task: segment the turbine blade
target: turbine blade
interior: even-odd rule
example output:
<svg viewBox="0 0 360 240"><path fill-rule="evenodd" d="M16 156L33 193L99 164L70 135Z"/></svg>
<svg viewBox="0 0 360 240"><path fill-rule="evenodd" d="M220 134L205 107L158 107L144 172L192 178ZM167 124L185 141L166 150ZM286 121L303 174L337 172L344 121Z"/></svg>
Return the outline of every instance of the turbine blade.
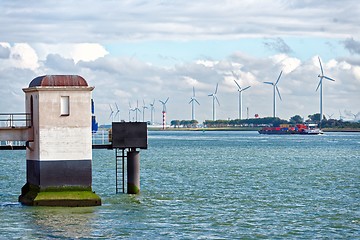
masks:
<svg viewBox="0 0 360 240"><path fill-rule="evenodd" d="M193 86L193 95L195 98L195 88Z"/></svg>
<svg viewBox="0 0 360 240"><path fill-rule="evenodd" d="M324 78L331 81L335 81L335 80L329 77L325 76L323 76Z"/></svg>
<svg viewBox="0 0 360 240"><path fill-rule="evenodd" d="M252 86L249 86L244 88L241 90L244 91L250 88Z"/></svg>
<svg viewBox="0 0 360 240"><path fill-rule="evenodd" d="M233 76L238 80L240 78L233 72L235 71L231 71Z"/></svg>
<svg viewBox="0 0 360 240"><path fill-rule="evenodd" d="M217 83L215 91L215 95L217 93L218 89L218 83Z"/></svg>
<svg viewBox="0 0 360 240"><path fill-rule="evenodd" d="M234 81L240 90L241 90L241 88L239 84L238 84L236 80L234 80Z"/></svg>
<svg viewBox="0 0 360 240"><path fill-rule="evenodd" d="M220 106L220 104L218 100L217 96L214 96L214 97L216 100L219 106Z"/></svg>
<svg viewBox="0 0 360 240"><path fill-rule="evenodd" d="M199 106L201 104L195 99L194 99L196 103L198 103Z"/></svg>
<svg viewBox="0 0 360 240"><path fill-rule="evenodd" d="M189 102L189 104L195 100L193 99L192 98Z"/></svg>
<svg viewBox="0 0 360 240"><path fill-rule="evenodd" d="M316 92L322 83L322 81L323 77L321 77L318 85L316 89Z"/></svg>
<svg viewBox="0 0 360 240"><path fill-rule="evenodd" d="M321 61L319 55L318 58L321 70L321 75L325 74L323 73L323 69Z"/></svg>
<svg viewBox="0 0 360 240"><path fill-rule="evenodd" d="M110 104L109 105L111 112L113 112L113 110Z"/></svg>
<svg viewBox="0 0 360 240"><path fill-rule="evenodd" d="M281 71L279 76L275 84L276 86L279 81L283 71Z"/></svg>
<svg viewBox="0 0 360 240"><path fill-rule="evenodd" d="M213 96L213 94L209 94L208 96Z"/></svg>
<svg viewBox="0 0 360 240"><path fill-rule="evenodd" d="M282 100L278 87L276 85L276 89L279 96L280 100Z"/></svg>
<svg viewBox="0 0 360 240"><path fill-rule="evenodd" d="M115 101L115 105L118 112L119 110L117 103Z"/></svg>
<svg viewBox="0 0 360 240"><path fill-rule="evenodd" d="M168 97L165 102L165 104L168 102L169 98L170 97Z"/></svg>
<svg viewBox="0 0 360 240"><path fill-rule="evenodd" d="M266 84L274 85L274 83L270 82L262 82Z"/></svg>

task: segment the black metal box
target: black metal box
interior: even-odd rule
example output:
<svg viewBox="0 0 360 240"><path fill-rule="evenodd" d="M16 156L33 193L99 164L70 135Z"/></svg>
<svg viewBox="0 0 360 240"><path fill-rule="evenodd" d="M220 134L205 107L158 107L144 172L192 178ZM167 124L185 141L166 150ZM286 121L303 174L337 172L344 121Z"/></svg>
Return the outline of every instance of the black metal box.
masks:
<svg viewBox="0 0 360 240"><path fill-rule="evenodd" d="M148 142L147 141L147 122L112 122L112 144L113 148L136 148L147 149Z"/></svg>

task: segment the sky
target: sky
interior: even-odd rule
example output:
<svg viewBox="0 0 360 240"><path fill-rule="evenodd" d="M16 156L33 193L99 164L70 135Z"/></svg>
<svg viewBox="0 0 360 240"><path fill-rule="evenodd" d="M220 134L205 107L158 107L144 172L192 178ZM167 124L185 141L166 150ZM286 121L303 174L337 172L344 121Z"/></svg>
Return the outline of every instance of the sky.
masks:
<svg viewBox="0 0 360 240"><path fill-rule="evenodd" d="M212 120L212 98L207 96L214 92L218 83L217 96L220 104L216 105L216 119L235 119L239 117L238 88L234 81L237 78L241 87L252 86L242 93L243 118L273 116L273 87L262 82L275 82L282 71L278 85L282 100L276 96L276 116L286 120L297 114L307 119L308 115L319 112L319 91L316 91L320 75L319 56L321 59L325 75L336 80L334 82L323 80L323 111L326 118L360 119L360 5L357 0L205 0L196 1L165 0L143 1L143 0L63 1L41 1L0 0L0 113L24 112L25 96L23 91L37 75L74 74L85 78L90 86L95 86L92 96L95 102L95 111L99 124L111 123L110 108L116 111L118 105L119 113L114 120L129 120L129 103L134 109L138 102L139 109L144 110L144 121L150 121L149 103L155 103L155 122L160 123L162 106L159 100L165 101L169 97L167 104L167 122L174 120L191 120L191 104L188 104L195 88L196 98L201 105L196 105L195 118L199 121ZM135 120L135 112L130 112L130 119ZM143 112L138 113L138 120L142 120Z"/></svg>

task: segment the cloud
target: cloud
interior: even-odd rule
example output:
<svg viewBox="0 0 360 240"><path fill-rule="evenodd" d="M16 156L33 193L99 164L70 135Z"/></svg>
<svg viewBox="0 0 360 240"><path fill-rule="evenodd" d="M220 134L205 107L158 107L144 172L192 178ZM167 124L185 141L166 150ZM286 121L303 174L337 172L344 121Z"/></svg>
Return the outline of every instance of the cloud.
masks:
<svg viewBox="0 0 360 240"><path fill-rule="evenodd" d="M127 1L97 1L93 0L85 1L77 1L65 0L59 2L43 1L33 2L1 1L0 6L0 26L2 30L2 39L7 42L52 43L81 43L85 42L98 43L112 43L120 41L169 40L220 39L233 39L253 37L292 36L307 36L341 38L348 37L350 33L358 34L360 30L359 21L359 14L356 1L283 1L279 0L259 1L229 1L203 0L186 2L177 0L173 1L154 0L145 2L141 0Z"/></svg>
<svg viewBox="0 0 360 240"><path fill-rule="evenodd" d="M279 54L271 57L271 59L275 62L273 63L281 66L281 70L286 74L287 74L293 71L299 67L301 63L301 62L299 59L290 57L285 54Z"/></svg>
<svg viewBox="0 0 360 240"><path fill-rule="evenodd" d="M9 58L10 54L10 47L0 43L0 58L5 58L3 59Z"/></svg>
<svg viewBox="0 0 360 240"><path fill-rule="evenodd" d="M342 42L345 48L352 54L360 54L360 42L355 40L352 38L348 38Z"/></svg>
<svg viewBox="0 0 360 240"><path fill-rule="evenodd" d="M12 63L13 66L17 68L29 69L34 70L38 68L39 66L37 53L35 51L29 44L25 43L16 43L10 50L10 59Z"/></svg>
<svg viewBox="0 0 360 240"><path fill-rule="evenodd" d="M138 100L141 104L143 99L147 104L155 99L155 120L160 123L161 119L159 99L163 100L170 97L167 107L168 111L168 119L190 119L191 113L189 103L193 85L196 90L196 96L201 105L197 107L196 114L199 121L212 118L212 105L211 98L207 95L213 92L217 83L219 84L218 95L221 106L217 108L217 119L237 118L237 108L238 94L232 71L239 75L239 83L241 87L252 86L243 95L243 109L249 108L250 117L256 113L263 117L272 115L272 89L262 82L267 81L274 82L282 69L284 71L278 86L284 101L277 100L277 111L279 117L287 119L296 114L304 116L318 112L319 92L315 91L319 80L317 76L320 70L317 55L312 55L311 59L302 60L284 53L277 53L273 55L252 55L237 51L223 57L195 57L191 60L173 62L164 67L153 62L137 58L143 54L140 50L135 55L127 56L109 51L101 44L91 45L85 44L82 49L90 51L94 50L94 54L88 55L82 51L78 51L79 55L74 54L74 49L79 49L80 44L61 43L51 44L38 43L30 44L2 44L1 46L9 48L10 54L8 58L0 58L0 77L4 86L0 92L4 100L0 102L0 112L16 111L23 112L24 96L22 88L27 86L34 77L44 74L78 74L84 77L95 89L92 94L95 101L97 119L102 123L109 123L109 104L114 106L115 101L120 108L121 119L128 119L128 109L129 102L134 106ZM358 91L360 87L360 62L354 58L324 58L323 63L325 74L335 79L335 82L325 81L324 86L324 114L338 113L339 109L351 109L358 112L356 103L360 102ZM149 117L148 111L144 117Z"/></svg>
<svg viewBox="0 0 360 240"><path fill-rule="evenodd" d="M79 44L75 44L72 53L72 58L74 59L75 63L81 60L82 61L92 61L104 56L108 54L104 47L99 44L93 43L83 43Z"/></svg>
<svg viewBox="0 0 360 240"><path fill-rule="evenodd" d="M278 37L279 38L265 38L264 42L263 43L266 48L272 51L278 52L281 53L290 53L294 51L287 45L283 39Z"/></svg>
<svg viewBox="0 0 360 240"><path fill-rule="evenodd" d="M58 54L49 54L46 58L45 62L44 63L45 67L51 69L53 73L53 71L58 72L63 74L66 73L71 73L73 74L77 72L77 71L74 60L72 59L68 59L64 58Z"/></svg>

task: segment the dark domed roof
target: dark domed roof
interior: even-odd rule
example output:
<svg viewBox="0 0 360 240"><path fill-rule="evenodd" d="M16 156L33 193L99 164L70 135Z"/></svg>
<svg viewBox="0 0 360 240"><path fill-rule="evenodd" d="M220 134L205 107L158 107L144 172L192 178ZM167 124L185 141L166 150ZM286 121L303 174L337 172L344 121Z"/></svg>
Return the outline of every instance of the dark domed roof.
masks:
<svg viewBox="0 0 360 240"><path fill-rule="evenodd" d="M88 86L87 82L86 81L83 77L76 75L46 75L44 76L40 76L35 78L30 82L29 87L46 86Z"/></svg>

